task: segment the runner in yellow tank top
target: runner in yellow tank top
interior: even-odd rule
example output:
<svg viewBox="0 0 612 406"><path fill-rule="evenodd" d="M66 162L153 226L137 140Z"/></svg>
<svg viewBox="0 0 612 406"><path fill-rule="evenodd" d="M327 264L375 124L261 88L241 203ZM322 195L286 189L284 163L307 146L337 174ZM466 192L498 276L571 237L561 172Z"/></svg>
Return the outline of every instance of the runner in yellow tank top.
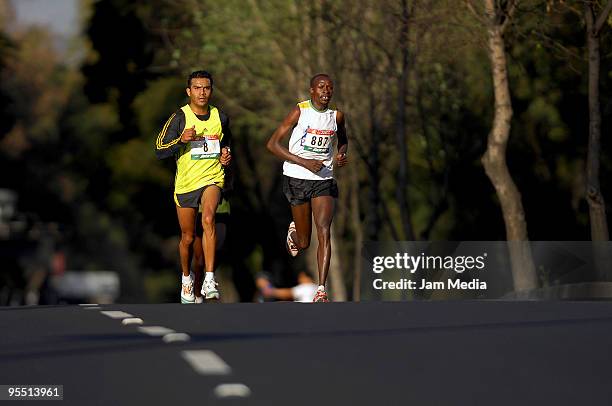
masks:
<svg viewBox="0 0 612 406"><path fill-rule="evenodd" d="M174 196L179 224L181 229L181 239L179 245L182 272L181 303L194 303L194 277L190 270L191 259L193 255L196 217L199 206L202 211L202 219L206 276L202 288L202 295L207 299L220 299L214 276L215 248L216 244L215 215L224 184L224 168L231 162L230 143L231 136L228 117L209 103L213 89L213 78L207 71L195 71L188 78L186 92L189 97L189 104L176 111L168 120L156 140L156 153L159 159L174 156L177 165L174 192Z"/></svg>

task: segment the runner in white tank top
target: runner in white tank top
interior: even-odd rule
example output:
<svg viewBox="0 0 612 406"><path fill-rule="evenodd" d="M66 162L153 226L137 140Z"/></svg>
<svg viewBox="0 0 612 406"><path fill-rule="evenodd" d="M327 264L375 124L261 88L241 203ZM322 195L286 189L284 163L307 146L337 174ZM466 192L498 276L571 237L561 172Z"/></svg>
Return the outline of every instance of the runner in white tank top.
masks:
<svg viewBox="0 0 612 406"><path fill-rule="evenodd" d="M297 104L300 110L300 115L297 123L292 132L289 142L289 152L299 157L310 159L315 159L323 161L323 166L320 171L314 173L300 165L289 161L285 161L283 167L283 174L293 178L315 180L324 180L333 178L333 149L336 143L337 117L337 110L328 109L324 111L320 111L313 105L311 99Z"/></svg>
<svg viewBox="0 0 612 406"><path fill-rule="evenodd" d="M328 107L333 94L333 82L327 74L317 74L310 81L310 100L302 102L295 106L272 135L267 144L268 149L275 155L285 161L283 167L284 181L283 190L291 206L293 220L290 224L287 236L287 249L293 257L309 247L312 225L310 220L313 216L316 225L318 241L318 270L319 286L313 302L328 302L325 286L331 258L331 227L338 191L336 182L333 176L334 166L341 167L348 163L346 155L348 144L343 113ZM288 149L280 142L291 132ZM334 157L334 146L338 148Z"/></svg>

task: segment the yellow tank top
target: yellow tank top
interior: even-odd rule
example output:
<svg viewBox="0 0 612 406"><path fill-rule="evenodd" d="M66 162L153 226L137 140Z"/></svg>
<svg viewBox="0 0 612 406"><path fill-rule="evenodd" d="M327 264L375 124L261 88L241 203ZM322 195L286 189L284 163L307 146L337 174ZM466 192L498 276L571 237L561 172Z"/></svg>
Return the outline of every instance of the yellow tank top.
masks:
<svg viewBox="0 0 612 406"><path fill-rule="evenodd" d="M210 116L208 120L199 120L187 104L181 108L185 115L185 129L191 128L195 125L196 135L201 138L183 145L178 154L176 162L177 168L175 182L175 193L179 194L193 191L207 185L216 184L222 188L224 184L224 170L219 160L221 152L220 142L223 138L222 128L218 108L209 105Z"/></svg>

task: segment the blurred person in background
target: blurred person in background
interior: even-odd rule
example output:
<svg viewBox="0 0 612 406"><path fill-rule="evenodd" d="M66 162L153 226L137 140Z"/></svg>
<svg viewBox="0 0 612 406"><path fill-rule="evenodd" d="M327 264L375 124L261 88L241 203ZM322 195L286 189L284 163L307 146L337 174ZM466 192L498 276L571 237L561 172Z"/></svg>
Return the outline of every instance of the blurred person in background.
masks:
<svg viewBox="0 0 612 406"><path fill-rule="evenodd" d="M312 302L317 292L318 287L313 279L308 272L301 270L297 276L297 285L290 288L280 288L274 287L268 275L264 274L260 274L256 279L256 283L261 295L264 299L272 299L284 301L307 302Z"/></svg>

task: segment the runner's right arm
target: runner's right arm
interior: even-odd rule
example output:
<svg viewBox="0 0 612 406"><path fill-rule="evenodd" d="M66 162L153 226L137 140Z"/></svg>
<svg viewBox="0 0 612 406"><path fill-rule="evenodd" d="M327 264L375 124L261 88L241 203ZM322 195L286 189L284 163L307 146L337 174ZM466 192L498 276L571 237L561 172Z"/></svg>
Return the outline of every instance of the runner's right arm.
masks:
<svg viewBox="0 0 612 406"><path fill-rule="evenodd" d="M293 154L279 142L286 137L293 128L298 122L300 115L300 110L298 106L295 106L271 136L267 143L268 150L278 157L282 159L302 166L314 173L319 172L323 166L323 161L312 159L306 159Z"/></svg>
<svg viewBox="0 0 612 406"><path fill-rule="evenodd" d="M167 120L161 131L158 135L156 141L156 155L158 159L164 159L175 155L182 146L181 136L185 128L185 116L183 111L179 109Z"/></svg>

